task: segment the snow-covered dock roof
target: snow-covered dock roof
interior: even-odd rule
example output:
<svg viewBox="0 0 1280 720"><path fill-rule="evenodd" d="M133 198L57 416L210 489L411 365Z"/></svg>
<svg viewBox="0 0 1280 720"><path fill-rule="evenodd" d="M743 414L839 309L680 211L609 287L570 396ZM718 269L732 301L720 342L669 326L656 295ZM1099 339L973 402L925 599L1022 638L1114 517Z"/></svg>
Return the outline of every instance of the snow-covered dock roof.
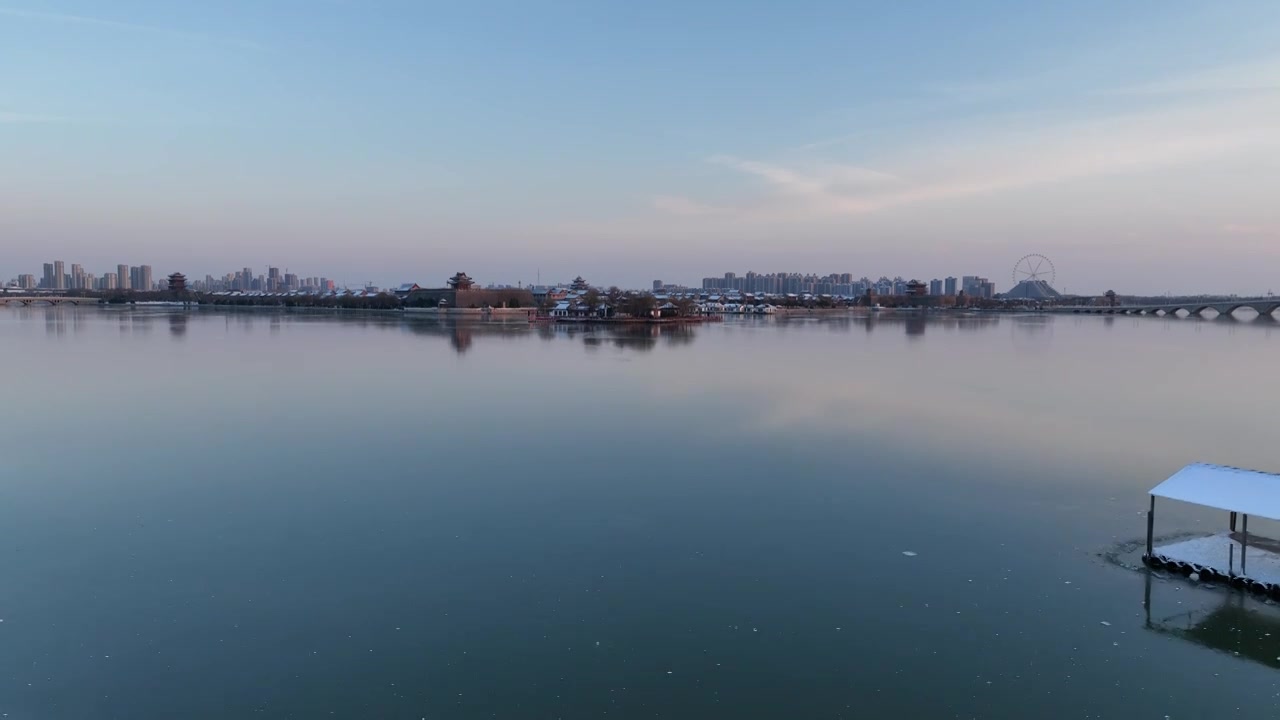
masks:
<svg viewBox="0 0 1280 720"><path fill-rule="evenodd" d="M1280 475L1215 465L1196 463L1185 467L1152 489L1151 495L1272 519L1280 520Z"/></svg>

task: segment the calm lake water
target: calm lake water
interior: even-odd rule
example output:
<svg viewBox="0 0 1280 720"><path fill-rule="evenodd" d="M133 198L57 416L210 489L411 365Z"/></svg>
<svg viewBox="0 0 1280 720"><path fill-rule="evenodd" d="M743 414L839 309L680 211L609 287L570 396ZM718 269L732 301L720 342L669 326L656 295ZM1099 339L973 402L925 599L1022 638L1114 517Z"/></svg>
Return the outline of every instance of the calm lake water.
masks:
<svg viewBox="0 0 1280 720"><path fill-rule="evenodd" d="M1148 489L1191 460L1280 471L1276 401L1280 396L1280 324L1270 320L1050 317L772 319L630 332L267 312L0 308L5 387L0 452L0 712L15 720L65 718L1274 718L1280 715L1280 608L1126 567L1128 543L1143 538ZM1164 504L1157 518L1160 533L1220 530L1226 514Z"/></svg>

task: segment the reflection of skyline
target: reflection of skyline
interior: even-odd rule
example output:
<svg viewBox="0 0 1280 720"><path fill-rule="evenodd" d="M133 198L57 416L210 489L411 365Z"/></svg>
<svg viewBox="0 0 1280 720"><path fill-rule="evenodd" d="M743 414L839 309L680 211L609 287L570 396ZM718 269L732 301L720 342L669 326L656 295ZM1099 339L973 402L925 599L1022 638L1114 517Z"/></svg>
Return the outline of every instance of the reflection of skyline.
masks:
<svg viewBox="0 0 1280 720"><path fill-rule="evenodd" d="M182 312L178 313L173 313L169 315L169 330L172 336L176 338L181 338L186 334L189 316L188 312Z"/></svg>
<svg viewBox="0 0 1280 720"><path fill-rule="evenodd" d="M667 375L654 369L646 378L655 392L676 397L695 392L739 399L748 388L752 400L743 407L768 407L768 413L744 412L733 415L733 430L765 436L783 430L866 434L906 425L959 453L999 452L1011 444L1034 448L1047 457L1088 455L1094 463L1113 458L1158 463L1207 457L1266 467L1269 431L1253 390L1185 385L1175 393L1146 393L1144 386L1122 381L1126 367L1172 381L1196 377L1207 364L1228 363L1256 375L1267 363L1272 326L1157 323L1134 318L1113 327L1095 317L980 314L930 317L925 335L906 336L906 319L884 318L851 317L828 323L805 317L755 324L756 332L734 332L730 353L716 336L699 362L717 367L715 373ZM1207 435L1200 426L1203 406L1214 404L1230 409L1219 432ZM1108 411L1125 417L1160 418L1120 427L1099 420ZM745 352L760 360L755 366L736 363L734 357ZM844 336L856 325L875 331L871 336ZM803 365L783 356L803 349ZM1274 374L1262 373L1263 387L1274 384ZM760 372L765 362L784 371ZM992 332L1024 321L1030 325ZM910 375L909 389L896 380ZM1172 455L1167 444L1177 439Z"/></svg>
<svg viewBox="0 0 1280 720"><path fill-rule="evenodd" d="M1053 330L1052 321L1044 316L1029 316L1016 318L1010 323L1014 348L1020 352L1029 353L1039 353L1048 352L1052 349Z"/></svg>
<svg viewBox="0 0 1280 720"><path fill-rule="evenodd" d="M182 339L202 320L217 319L227 331L255 332L265 322L268 332L275 336L291 326L337 322L362 328L400 331L447 340L457 353L464 354L491 338L510 339L531 333L544 340L569 339L594 347L610 346L626 350L649 351L661 346L689 345L704 326L687 324L627 324L605 325L542 323L531 326L526 320L407 316L396 313L339 314L329 311L316 312L251 309L213 309L181 310L149 308L20 307L5 309L25 318L42 311L47 334L57 336L81 332L92 317L114 317L121 334L151 332L156 322L164 322L173 338ZM1010 324L1015 350L1045 353L1051 349L1054 322L1063 323L1067 316L1025 314L888 312L878 313L821 314L731 319L719 324L727 327L776 328L784 345L791 328L817 327L829 332L846 333L859 329L866 333L901 328L902 335L912 341L922 340L931 332L976 333L1004 323ZM1138 328L1163 321L1174 327L1224 328L1228 331L1262 329L1269 334L1280 322L1273 316L1177 317L1101 316L1103 328ZM1069 316L1074 324L1098 322L1099 316Z"/></svg>
<svg viewBox="0 0 1280 720"><path fill-rule="evenodd" d="M474 341L472 328L467 324L458 324L453 327L452 332L449 337L452 345L459 354L465 353L471 346Z"/></svg>
<svg viewBox="0 0 1280 720"><path fill-rule="evenodd" d="M120 333L120 340L141 340L147 332L166 335L167 344L198 346L201 353L223 353L227 338L287 357L319 352L342 358L385 345L403 354L443 352L492 371L514 368L558 376L574 367L565 350L651 357L661 362L636 362L626 378L656 398L697 393L740 404L743 411L726 415L723 425L748 434L798 428L814 432L873 433L906 424L959 452L993 452L1013 442L1050 456L1086 454L1099 463L1117 458L1160 464L1205 459L1267 468L1270 431L1256 397L1276 383L1268 363L1273 325L1106 317L928 313L923 334L908 335L908 318L894 313L734 319L707 325L558 325L438 318L390 313L194 310L177 319L174 309L29 308L0 311L16 331L34 332L100 335ZM1203 376L1205 363L1250 376L1250 389L1183 381ZM1128 368L1139 368L1145 378L1180 384L1177 392L1144 393L1142 386L1122 380ZM1204 405L1226 408L1211 439L1201 430ZM1159 418L1154 422L1102 423L1102 416L1119 412L1118 418ZM698 336L697 350L678 357L661 352L690 344Z"/></svg>
<svg viewBox="0 0 1280 720"><path fill-rule="evenodd" d="M866 333L873 333L878 327L891 328L901 326L905 335L910 338L919 338L926 334L928 328L968 332L977 331L1000 323L1002 316L994 313L979 314L959 313L941 313L889 311L880 313L864 313L823 316L819 315L802 315L778 318L776 322L780 327L816 325L833 332L850 332L858 327Z"/></svg>
<svg viewBox="0 0 1280 720"><path fill-rule="evenodd" d="M416 336L441 338L447 340L457 354L462 355L470 351L478 338L510 339L517 335L522 335L529 330L527 321L516 322L462 318L428 318L412 317L404 318L392 315L383 322L373 321L362 324L367 327L402 330Z"/></svg>
<svg viewBox="0 0 1280 720"><path fill-rule="evenodd" d="M543 324L538 329L538 335L544 339L550 340L558 337L581 341L587 348L598 348L606 345L625 350L649 351L661 345L670 347L691 344L697 332L697 326L685 323L647 323L589 324L569 323L565 324Z"/></svg>

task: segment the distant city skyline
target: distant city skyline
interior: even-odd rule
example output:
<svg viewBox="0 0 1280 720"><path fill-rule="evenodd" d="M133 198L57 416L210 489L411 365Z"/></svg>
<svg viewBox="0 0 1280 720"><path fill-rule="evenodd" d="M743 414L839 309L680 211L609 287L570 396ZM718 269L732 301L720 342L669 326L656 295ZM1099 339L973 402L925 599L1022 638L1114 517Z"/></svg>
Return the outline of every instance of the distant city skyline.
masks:
<svg viewBox="0 0 1280 720"><path fill-rule="evenodd" d="M86 271L82 263L54 260L41 263L41 272L18 272L7 278L0 269L0 287L40 290L163 290L169 273L180 272L187 278L187 289L200 292L235 291L287 292L292 291L323 292L346 288L353 289L374 288L387 290L411 283L425 287L444 287L446 274L408 275L384 281L364 280L352 283L322 275L301 275L271 264L257 268L246 266L217 274L190 272L190 268L171 268L155 274L152 265L117 264L113 270L97 274ZM903 295L908 282L920 281L928 295L954 296L961 292L968 296L990 298L1009 292L1018 284L1011 279L1002 283L982 275L949 275L940 278L918 273L791 272L783 271L759 273L749 270L739 275L735 270L691 281L658 279L632 284L612 281L608 276L588 278L592 286L603 288L615 286L630 290L676 288L703 290L729 290L771 294L804 293L842 295L861 295L869 289L880 295ZM533 279L478 278L479 287L567 287L575 282L567 277L544 278L539 271ZM1183 288L1165 293L1149 293L1153 296L1166 294L1266 296L1270 291L1233 293L1200 288ZM1080 292L1058 285L1064 295L1099 296L1107 291ZM1123 295L1149 295L1123 287L1107 288ZM575 277L581 279L585 273L577 273Z"/></svg>
<svg viewBox="0 0 1280 720"><path fill-rule="evenodd" d="M1266 294L1280 264L1280 77L1280 4L1270 0L1037 3L868 3L828 0L597 4L503 0L485 4L351 3L163 3L156 0L6 0L0 4L0 42L9 72L0 99L0 277L9 279L59 257L102 275L126 257L200 278L224 268L305 260L290 272L333 275L345 285L431 280L461 269L499 283L582 275L637 288L659 277L690 285L728 265L764 272L832 268L942 279L962 267L1004 289L1015 259L1032 252L1053 257L1067 292Z"/></svg>
<svg viewBox="0 0 1280 720"><path fill-rule="evenodd" d="M98 274L85 271L81 263L71 263L69 273L64 259L43 262L41 274L21 273L7 280L0 279L0 286L45 290L88 290L95 291L164 289L169 272L181 272L187 279L187 288L196 291L327 291L345 287L374 287L387 289L409 284L431 287L445 285L432 278L401 279L396 282L347 284L322 276L300 276L272 265L260 270L248 266L224 273L199 275L177 270L167 272L157 279L151 265L117 264L114 270ZM905 294L906 277L895 275L892 279L884 275L873 281L866 275L856 279L851 272L825 274L789 272L759 273L748 271L740 277L732 270L719 277L705 277L698 283L653 281L649 284L625 285L603 279L591 283L597 287L617 286L633 290L651 287L655 291L669 288L718 289L777 294L792 293L861 294L869 288L881 294ZM946 277L944 294L942 278L927 282L933 295L955 295L958 287L970 295L991 297L999 291L984 277L965 275L962 284L954 277ZM482 286L568 286L588 282L579 275L574 279L552 279L545 282L539 277L531 281L492 279L482 282ZM938 292L933 292L932 283L936 283Z"/></svg>

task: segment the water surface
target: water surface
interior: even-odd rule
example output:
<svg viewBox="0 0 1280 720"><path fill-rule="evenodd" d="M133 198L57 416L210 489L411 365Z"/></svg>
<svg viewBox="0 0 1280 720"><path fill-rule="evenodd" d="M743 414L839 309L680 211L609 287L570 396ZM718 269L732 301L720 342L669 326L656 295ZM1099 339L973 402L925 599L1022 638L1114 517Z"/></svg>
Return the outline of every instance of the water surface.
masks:
<svg viewBox="0 0 1280 720"><path fill-rule="evenodd" d="M1103 557L1142 537L1148 489L1188 461L1208 461L1279 471L1274 404L1280 393L1280 325L1268 320L1000 316L780 318L622 331L304 313L18 308L0 311L5 370L0 517L5 582L0 586L0 711L12 718L777 718L1276 717L1280 712L1278 612L1258 601L1128 569ZM1223 514L1169 505L1159 515L1161 533L1220 530Z"/></svg>

